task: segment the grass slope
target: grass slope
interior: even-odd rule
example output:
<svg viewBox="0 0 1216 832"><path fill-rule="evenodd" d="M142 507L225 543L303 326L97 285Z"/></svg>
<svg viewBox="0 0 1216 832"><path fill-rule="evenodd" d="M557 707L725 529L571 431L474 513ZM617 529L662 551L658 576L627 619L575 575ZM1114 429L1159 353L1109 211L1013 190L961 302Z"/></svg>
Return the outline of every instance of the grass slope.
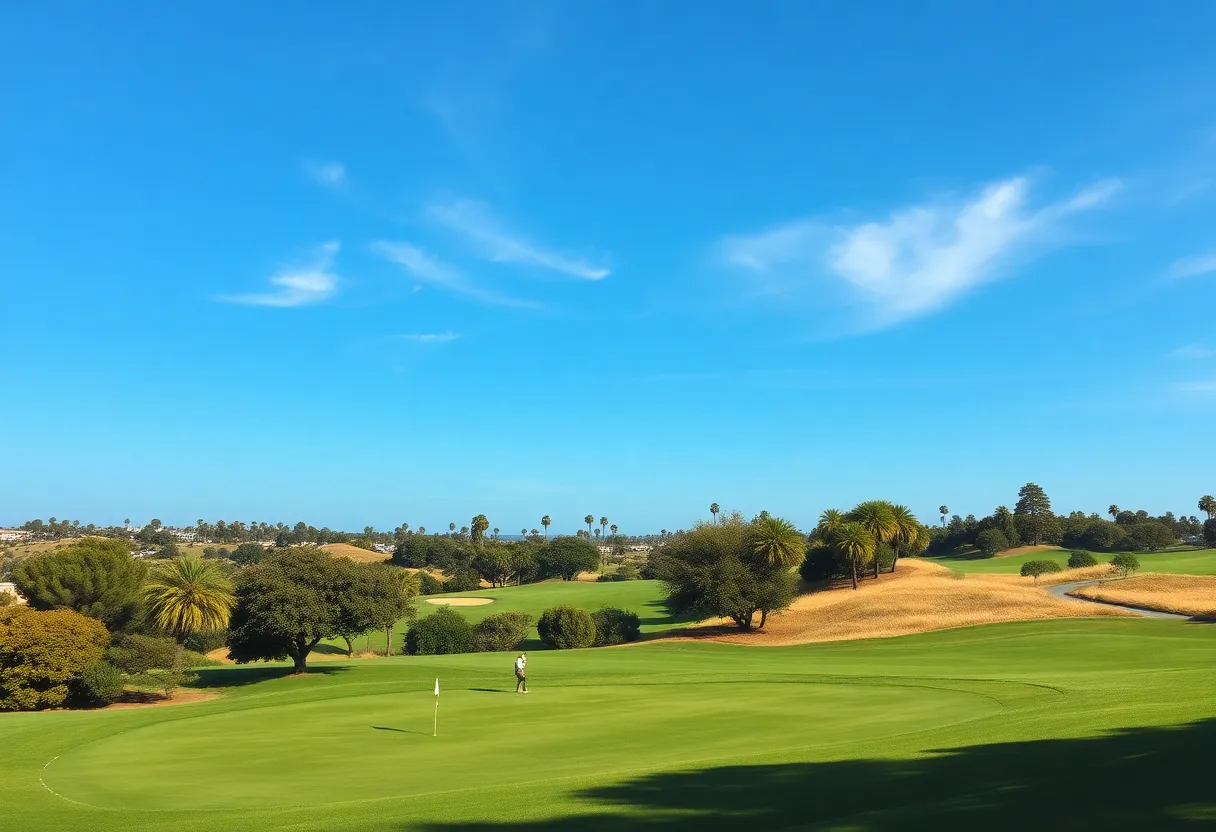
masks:
<svg viewBox="0 0 1216 832"><path fill-rule="evenodd" d="M209 702L145 710L0 715L0 767L6 832L53 829L65 832L239 832L262 829L606 832L630 827L664 831L733 828L890 829L1200 829L1216 820L1216 792L1206 766L1216 734L1216 626L1171 621L1089 620L998 624L894 639L766 649L699 643L651 643L634 648L540 653L529 667L533 694L516 696L504 654L402 658L325 667L304 677L283 677L280 667L217 668L203 671L204 684L228 688L227 697ZM431 737L434 677L442 678L440 737Z"/></svg>
<svg viewBox="0 0 1216 832"><path fill-rule="evenodd" d="M1144 572L1201 575L1216 575L1216 549L1180 550L1151 553L1136 553ZM947 566L956 571L967 573L994 574L1017 574L1024 563L1031 560L1053 560L1066 567L1069 554L1068 550L1053 551L1039 551L1018 555L988 559L965 557L934 557L925 559ZM1109 562L1113 554L1094 552L1094 556L1101 562Z"/></svg>
<svg viewBox="0 0 1216 832"><path fill-rule="evenodd" d="M1138 607L1206 618L1216 617L1216 576L1198 576L1147 574L1081 587L1072 591L1071 595Z"/></svg>

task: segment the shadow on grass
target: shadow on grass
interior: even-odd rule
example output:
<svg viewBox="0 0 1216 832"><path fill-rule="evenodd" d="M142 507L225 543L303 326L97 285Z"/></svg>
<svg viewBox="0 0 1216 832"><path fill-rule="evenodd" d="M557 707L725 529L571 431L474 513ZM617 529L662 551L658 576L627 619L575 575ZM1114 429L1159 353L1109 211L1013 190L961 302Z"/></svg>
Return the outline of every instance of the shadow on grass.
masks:
<svg viewBox="0 0 1216 832"><path fill-rule="evenodd" d="M474 688L470 688L467 690L474 692L499 693L513 693L513 690L505 689Z"/></svg>
<svg viewBox="0 0 1216 832"><path fill-rule="evenodd" d="M427 736L424 732L416 731L385 726L370 726L374 730L381 731L416 735Z"/></svg>
<svg viewBox="0 0 1216 832"><path fill-rule="evenodd" d="M1135 729L1090 739L1046 740L975 746L937 751L918 758L901 760L870 759L812 763L730 766L693 771L655 774L579 792L575 799L587 802L586 813L526 822L439 823L421 827L432 832L608 832L625 828L677 832L722 828L752 830L804 828L891 832L895 830L1117 830L1195 830L1216 828L1216 783L1210 774L1211 749L1216 746L1216 719L1172 728Z"/></svg>
<svg viewBox="0 0 1216 832"><path fill-rule="evenodd" d="M198 689L239 687L293 675L293 669L289 666L246 665L237 667L205 668L194 671L199 679L189 687ZM349 669L344 666L324 666L310 667L300 676L328 676L343 672Z"/></svg>

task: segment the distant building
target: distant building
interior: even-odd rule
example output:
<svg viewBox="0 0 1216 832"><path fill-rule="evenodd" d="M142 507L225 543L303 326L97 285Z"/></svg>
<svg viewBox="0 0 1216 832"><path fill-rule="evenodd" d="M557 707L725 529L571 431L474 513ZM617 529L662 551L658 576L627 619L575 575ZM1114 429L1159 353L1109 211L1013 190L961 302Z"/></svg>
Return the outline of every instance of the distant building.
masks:
<svg viewBox="0 0 1216 832"><path fill-rule="evenodd" d="M18 529L0 529L0 541L16 541L29 539L31 536L31 532Z"/></svg>
<svg viewBox="0 0 1216 832"><path fill-rule="evenodd" d="M392 554L394 551L394 547L392 544L380 543L376 543L374 546L374 550L379 553L386 554Z"/></svg>
<svg viewBox="0 0 1216 832"><path fill-rule="evenodd" d="M186 542L194 542L197 537L197 533L195 530L187 529L175 529L169 531L170 536L177 541Z"/></svg>

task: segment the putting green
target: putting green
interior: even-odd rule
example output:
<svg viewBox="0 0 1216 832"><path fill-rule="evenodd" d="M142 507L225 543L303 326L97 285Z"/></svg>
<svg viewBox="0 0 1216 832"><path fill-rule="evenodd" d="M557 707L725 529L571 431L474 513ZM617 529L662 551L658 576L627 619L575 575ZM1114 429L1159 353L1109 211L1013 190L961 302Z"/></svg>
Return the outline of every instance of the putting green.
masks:
<svg viewBox="0 0 1216 832"><path fill-rule="evenodd" d="M993 714L1002 706L985 695L935 688L835 683L791 682L782 684L614 685L536 688L527 696L499 690L454 690L442 695L441 736L432 738L433 696L424 692L367 694L265 708L170 720L90 742L59 757L41 773L46 786L67 800L105 809L199 810L286 807L395 798L477 788L487 771L497 772L497 785L594 774L612 775L615 770L661 767L735 757L762 748L773 751L830 746L944 726ZM384 778L384 772L410 772L409 779ZM606 713L619 715L607 720L588 717Z"/></svg>

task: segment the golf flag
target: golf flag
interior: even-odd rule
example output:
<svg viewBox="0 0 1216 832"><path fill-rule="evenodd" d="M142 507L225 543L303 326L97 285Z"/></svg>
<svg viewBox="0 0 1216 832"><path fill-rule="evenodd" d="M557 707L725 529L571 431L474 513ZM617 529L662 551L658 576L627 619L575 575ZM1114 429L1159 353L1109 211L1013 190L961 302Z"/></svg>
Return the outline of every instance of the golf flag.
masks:
<svg viewBox="0 0 1216 832"><path fill-rule="evenodd" d="M440 693L439 680L437 677L435 681L434 694L435 696L439 696Z"/></svg>

